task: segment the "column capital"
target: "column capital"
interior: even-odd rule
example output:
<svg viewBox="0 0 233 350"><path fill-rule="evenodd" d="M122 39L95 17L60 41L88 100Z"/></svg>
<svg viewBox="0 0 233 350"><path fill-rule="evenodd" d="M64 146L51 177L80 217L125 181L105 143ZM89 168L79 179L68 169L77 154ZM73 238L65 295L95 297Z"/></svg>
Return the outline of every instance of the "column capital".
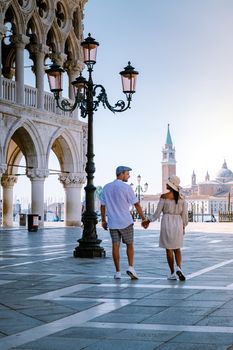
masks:
<svg viewBox="0 0 233 350"><path fill-rule="evenodd" d="M42 55L44 56L45 54L49 54L49 47L47 45L41 44L32 44L31 46L30 44L30 49L32 52L33 53L37 55Z"/></svg>
<svg viewBox="0 0 233 350"><path fill-rule="evenodd" d="M33 169L27 169L26 172L27 177L31 178L29 179L32 180L43 180L47 177L49 176L49 170L47 169L31 168Z"/></svg>
<svg viewBox="0 0 233 350"><path fill-rule="evenodd" d="M64 65L68 72L68 73L72 73L78 76L83 69L84 69L85 65L82 61L78 60L75 61L71 60L67 60Z"/></svg>
<svg viewBox="0 0 233 350"><path fill-rule="evenodd" d="M30 40L29 37L23 34L16 34L12 36L11 37L11 42L17 46L18 47L25 48L26 45L29 44Z"/></svg>
<svg viewBox="0 0 233 350"><path fill-rule="evenodd" d="M62 66L63 66L63 64L65 61L67 57L67 55L63 53L52 53L51 56L51 60L56 62L58 64Z"/></svg>
<svg viewBox="0 0 233 350"><path fill-rule="evenodd" d="M86 176L85 173L81 172L80 173L76 173L62 174L59 176L59 180L63 185L65 187L72 187L84 184L86 180Z"/></svg>
<svg viewBox="0 0 233 350"><path fill-rule="evenodd" d="M3 175L1 178L1 185L6 188L9 188L14 186L17 182L18 178L16 176L12 175Z"/></svg>

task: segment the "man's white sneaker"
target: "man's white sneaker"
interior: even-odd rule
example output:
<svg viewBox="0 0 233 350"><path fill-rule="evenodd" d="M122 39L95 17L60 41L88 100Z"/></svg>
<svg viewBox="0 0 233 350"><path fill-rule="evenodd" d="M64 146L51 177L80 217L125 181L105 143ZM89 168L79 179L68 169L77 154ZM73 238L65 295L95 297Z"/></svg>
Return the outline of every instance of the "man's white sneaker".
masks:
<svg viewBox="0 0 233 350"><path fill-rule="evenodd" d="M169 280L177 280L177 278L175 272L174 273L170 273L167 278Z"/></svg>
<svg viewBox="0 0 233 350"><path fill-rule="evenodd" d="M135 270L132 266L129 266L126 272L130 277L133 281L134 280L138 279L138 277Z"/></svg>
<svg viewBox="0 0 233 350"><path fill-rule="evenodd" d="M114 279L121 279L121 272L116 272L114 276Z"/></svg>

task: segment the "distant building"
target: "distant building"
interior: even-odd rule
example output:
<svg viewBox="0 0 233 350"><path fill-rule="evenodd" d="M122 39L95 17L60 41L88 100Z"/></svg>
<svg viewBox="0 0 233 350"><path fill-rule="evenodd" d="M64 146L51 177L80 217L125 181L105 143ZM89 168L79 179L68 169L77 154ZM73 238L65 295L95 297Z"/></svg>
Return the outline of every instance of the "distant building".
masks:
<svg viewBox="0 0 233 350"><path fill-rule="evenodd" d="M227 166L226 160L224 160L222 167L217 173L215 179L211 180L208 171L203 182L197 182L195 171L194 170L191 176L191 184L187 186L182 187L182 191L188 203L188 209L197 215L218 215L219 211L233 211L233 206L231 199L233 196L233 173ZM176 175L176 164L175 149L173 146L169 124L168 125L166 142L162 150L162 193L166 191L166 183L169 176ZM141 202L142 208L151 214L156 209L161 193L154 195L148 195L144 194Z"/></svg>
<svg viewBox="0 0 233 350"><path fill-rule="evenodd" d="M221 168L217 173L215 179L211 180L208 171L205 177L205 181L197 183L193 181L194 174L196 178L194 171L191 180L191 186L185 186L182 190L189 204L189 209L192 209L198 213L202 212L207 213L211 213L218 214L219 211L232 211L233 207L232 208L231 198L233 194L233 172L228 168L225 159Z"/></svg>

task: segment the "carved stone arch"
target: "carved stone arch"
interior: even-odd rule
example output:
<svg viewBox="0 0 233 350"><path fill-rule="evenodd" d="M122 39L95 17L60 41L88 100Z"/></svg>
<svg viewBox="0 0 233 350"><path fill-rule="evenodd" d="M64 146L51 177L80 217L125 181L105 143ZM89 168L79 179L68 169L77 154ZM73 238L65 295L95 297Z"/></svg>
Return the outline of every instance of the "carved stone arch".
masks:
<svg viewBox="0 0 233 350"><path fill-rule="evenodd" d="M65 45L65 53L67 56L67 63L71 63L74 65L76 65L74 64L82 59L82 52L77 42L77 39L73 31L72 30L66 40Z"/></svg>
<svg viewBox="0 0 233 350"><path fill-rule="evenodd" d="M13 45L11 45L7 48L4 49L4 44L2 48L3 49L2 62L2 73L4 77L8 79L12 79L15 74L15 70L14 66L15 60L15 49Z"/></svg>
<svg viewBox="0 0 233 350"><path fill-rule="evenodd" d="M35 143L32 137L26 129L22 125L14 132L8 144L6 155L7 170L7 174L11 175L16 174L18 170L18 166L23 155L25 158L27 167L38 168L39 166L39 158Z"/></svg>
<svg viewBox="0 0 233 350"><path fill-rule="evenodd" d="M14 34L25 34L26 32L26 23L24 15L23 17L23 13L20 8L20 7L17 2L11 2L9 6L6 11L5 15L5 19L9 19L9 23L10 21L13 25L13 28Z"/></svg>
<svg viewBox="0 0 233 350"><path fill-rule="evenodd" d="M41 21L36 18L35 13L30 19L27 24L26 35L30 38L30 42L29 45L32 44L41 44L44 42L45 38L43 27Z"/></svg>
<svg viewBox="0 0 233 350"><path fill-rule="evenodd" d="M47 33L48 33L50 26L44 24L39 15L37 11L36 10L33 14L33 15L30 20L33 25L35 28L36 35L40 44L45 44L46 42ZM51 23L50 24L51 26Z"/></svg>
<svg viewBox="0 0 233 350"><path fill-rule="evenodd" d="M50 49L50 50L52 53L53 54L64 52L63 47L63 39L59 30L56 30L53 25L48 32L47 37L46 44Z"/></svg>
<svg viewBox="0 0 233 350"><path fill-rule="evenodd" d="M14 45L11 40L11 37L16 34L23 30L20 30L18 22L20 22L20 16L16 11L14 6L10 5L9 5L5 13L4 20L4 25L10 24L11 26L10 28L6 27L8 29L6 32L6 36L2 41L2 73L5 78L12 79L14 75L14 68L13 68L15 60L15 49Z"/></svg>
<svg viewBox="0 0 233 350"><path fill-rule="evenodd" d="M33 73L35 73L35 71L36 59L35 54L38 50L39 46L44 44L46 41L46 37L43 25L40 19L41 18L37 18L39 14L35 13L34 14L28 22L27 27L27 29L26 33L30 40L29 44L24 48L28 50L30 59L34 62L34 66L32 69Z"/></svg>
<svg viewBox="0 0 233 350"><path fill-rule="evenodd" d="M36 168L40 168L45 169L45 160L43 156L40 156L45 154L44 148L39 134L35 125L30 121L20 122L12 126L9 131L6 140L4 148L5 152L5 160L12 158L9 152L12 152L9 147L12 139L16 145L17 145L24 156L26 160L26 166ZM18 155L17 158L20 162L20 158ZM16 150L13 151L17 154Z"/></svg>
<svg viewBox="0 0 233 350"><path fill-rule="evenodd" d="M62 172L69 172L73 173L82 171L80 164L81 163L80 158L80 153L77 149L77 145L73 137L68 130L62 130L60 129L54 133L52 137L48 146L47 154L46 159L47 157L47 163L48 165L49 155L51 150L54 152L59 162Z"/></svg>
<svg viewBox="0 0 233 350"><path fill-rule="evenodd" d="M11 139L8 146L7 153L6 161L7 167L7 174L10 175L16 175L18 171L18 166L23 156L23 154L20 148L17 144L13 139Z"/></svg>

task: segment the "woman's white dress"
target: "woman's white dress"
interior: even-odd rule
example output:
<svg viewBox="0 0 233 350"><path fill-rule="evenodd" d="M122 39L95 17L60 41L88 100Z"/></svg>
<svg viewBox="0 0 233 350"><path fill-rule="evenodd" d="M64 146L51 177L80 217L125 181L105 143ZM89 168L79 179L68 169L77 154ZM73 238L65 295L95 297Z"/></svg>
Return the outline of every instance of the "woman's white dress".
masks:
<svg viewBox="0 0 233 350"><path fill-rule="evenodd" d="M182 247L183 245L184 228L188 225L188 213L187 204L184 199L179 199L177 205L175 201L176 200L160 198L157 208L154 214L150 215L149 218L150 221L154 221L160 218L161 213L163 213L161 223L160 235L159 246L163 248L170 249L177 249Z"/></svg>

